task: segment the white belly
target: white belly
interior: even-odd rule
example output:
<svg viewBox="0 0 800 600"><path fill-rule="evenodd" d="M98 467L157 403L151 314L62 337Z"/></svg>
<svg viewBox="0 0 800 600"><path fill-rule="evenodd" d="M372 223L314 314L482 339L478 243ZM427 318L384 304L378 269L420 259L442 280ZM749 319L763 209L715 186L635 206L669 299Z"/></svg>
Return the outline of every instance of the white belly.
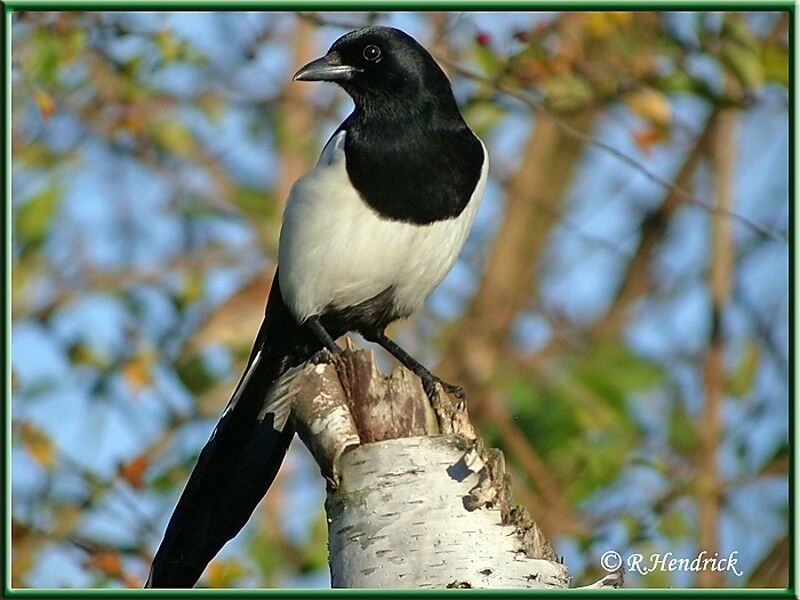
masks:
<svg viewBox="0 0 800 600"><path fill-rule="evenodd" d="M479 182L466 208L458 217L425 225L402 223L382 218L363 201L350 183L346 170L343 147L345 135L343 131L328 143L316 167L296 182L291 191L284 214L279 247L280 285L286 304L300 322L330 307L343 308L361 303L393 286L395 303L399 313L409 314L419 307L452 267L470 230L483 193L488 167L488 159L484 146L484 162Z"/></svg>

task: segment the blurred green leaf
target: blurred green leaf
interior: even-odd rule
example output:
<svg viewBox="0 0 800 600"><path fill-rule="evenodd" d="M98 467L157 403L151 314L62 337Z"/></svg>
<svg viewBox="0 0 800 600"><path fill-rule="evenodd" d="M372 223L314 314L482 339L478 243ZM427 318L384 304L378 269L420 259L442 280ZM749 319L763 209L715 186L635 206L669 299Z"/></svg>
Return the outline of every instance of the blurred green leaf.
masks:
<svg viewBox="0 0 800 600"><path fill-rule="evenodd" d="M548 370L549 378L542 379L541 375L511 379L508 391L518 425L536 449L555 469L556 478L569 482L567 493L571 501L580 501L597 489L614 481L630 459L637 442L637 430L627 401L630 394L651 389L664 381L664 373L660 366L631 353L622 342L594 344L585 354L562 365L562 370Z"/></svg>
<svg viewBox="0 0 800 600"><path fill-rule="evenodd" d="M32 80L48 86L55 83L60 64L60 50L58 46L58 37L53 35L49 29L37 28L30 37L30 59L25 64Z"/></svg>
<svg viewBox="0 0 800 600"><path fill-rule="evenodd" d="M171 493L176 487L185 485L189 473L189 469L193 467L196 461L196 457L192 457L191 464L178 464L161 471L155 476L148 480L148 488L158 493Z"/></svg>
<svg viewBox="0 0 800 600"><path fill-rule="evenodd" d="M655 387L665 380L663 369L655 363L631 353L623 343L615 342L605 342L594 345L587 354L572 362L571 371L575 377L616 410L621 415L627 414L625 401L629 393L646 391Z"/></svg>
<svg viewBox="0 0 800 600"><path fill-rule="evenodd" d="M182 44L176 38L172 31L166 28L160 30L153 36L153 40L159 50L162 60L167 63L172 62L181 56L182 50Z"/></svg>
<svg viewBox="0 0 800 600"><path fill-rule="evenodd" d="M722 63L726 66L745 89L753 89L763 85L765 78L765 73L758 41L741 15L734 13L726 13L723 18L720 35L721 41L719 56Z"/></svg>
<svg viewBox="0 0 800 600"><path fill-rule="evenodd" d="M198 353L182 359L175 365L178 377L190 392L194 395L198 395L211 389L215 384L217 380L207 367L202 354Z"/></svg>
<svg viewBox="0 0 800 600"><path fill-rule="evenodd" d="M757 45L757 41L745 20L740 14L734 13L725 13L723 16L720 34L723 38L731 40L742 46L755 49Z"/></svg>
<svg viewBox="0 0 800 600"><path fill-rule="evenodd" d="M506 379L510 384L507 391L514 413L514 421L537 451L553 469L557 480L568 482L566 491L570 500L576 502L585 498L592 492L617 478L621 469L626 465L636 441L636 431L620 392L616 391L613 398L597 394L589 387L584 387L574 370L566 369L563 379L542 380L541 375L525 375ZM578 364L591 363L590 359L586 358Z"/></svg>
<svg viewBox="0 0 800 600"><path fill-rule="evenodd" d="M244 185L238 185L233 195L233 200L238 207L257 223L267 220L275 220L279 215L275 202L268 199L267 195L263 189Z"/></svg>
<svg viewBox="0 0 800 600"><path fill-rule="evenodd" d="M735 369L728 377L726 381L726 389L729 394L740 397L745 395L752 387L760 362L760 355L758 345L751 341L744 348L739 363Z"/></svg>
<svg viewBox="0 0 800 600"><path fill-rule="evenodd" d="M644 538L643 529L643 525L640 520L633 515L629 514L623 514L620 520L625 529L627 541L630 543L636 543L640 541Z"/></svg>
<svg viewBox="0 0 800 600"><path fill-rule="evenodd" d="M285 570L285 556L278 546L264 533L260 531L254 531L248 538L248 550L251 557L259 570L261 578L261 585L264 587L272 587L277 585L279 574Z"/></svg>
<svg viewBox="0 0 800 600"><path fill-rule="evenodd" d="M242 563L234 559L227 559L215 558L208 566L205 573L205 578L207 586L211 588L230 588L237 587L237 582L247 575L247 569Z"/></svg>
<svg viewBox="0 0 800 600"><path fill-rule="evenodd" d="M328 564L328 531L327 514L321 507L320 509L311 530L307 541L302 550L302 559L299 570L303 573L308 573L320 570L326 568Z"/></svg>
<svg viewBox="0 0 800 600"><path fill-rule="evenodd" d="M112 362L111 357L88 344L82 342L78 342L69 349L69 357L72 362L76 364L80 364L92 367L100 370L104 370L111 366Z"/></svg>
<svg viewBox="0 0 800 600"><path fill-rule="evenodd" d="M667 92L689 92L695 90L695 81L683 68L676 68L659 77L657 85L660 90Z"/></svg>
<svg viewBox="0 0 800 600"><path fill-rule="evenodd" d="M636 439L631 430L624 426L593 430L581 437L570 440L566 448L555 457L552 464L556 466L561 480L569 482L567 491L571 503L577 503L585 499L592 493L616 480L624 467L628 464L631 452L635 446Z"/></svg>
<svg viewBox="0 0 800 600"><path fill-rule="evenodd" d="M693 532L693 527L682 510L672 509L661 516L658 522L658 529L668 538L673 541L679 541L688 537Z"/></svg>
<svg viewBox="0 0 800 600"><path fill-rule="evenodd" d="M491 128L501 122L506 115L506 109L493 102L476 102L469 105L462 111L465 120L476 133L480 136L486 135Z"/></svg>
<svg viewBox="0 0 800 600"><path fill-rule="evenodd" d="M534 376L526 376L508 377L506 391L514 414L513 418L537 450L545 456L553 455L561 450L569 439L580 436L580 429L575 418L573 406L562 397L549 390L542 389Z"/></svg>
<svg viewBox="0 0 800 600"><path fill-rule="evenodd" d="M761 59L764 67L764 76L767 81L784 85L788 85L789 81L789 56L788 49L781 45L773 44L763 46Z"/></svg>
<svg viewBox="0 0 800 600"><path fill-rule="evenodd" d="M556 112L564 114L576 112L586 108L593 101L594 95L591 87L585 79L572 73L551 77L543 81L541 85L547 106Z"/></svg>
<svg viewBox="0 0 800 600"><path fill-rule="evenodd" d="M43 242L49 231L60 200L60 191L55 185L49 185L30 199L18 210L16 218L15 231L22 239L25 246L35 248Z"/></svg>
<svg viewBox="0 0 800 600"><path fill-rule="evenodd" d="M753 47L744 46L731 42L724 42L720 54L720 59L730 70L736 79L747 89L758 88L764 83L765 77L764 69L758 49Z"/></svg>
<svg viewBox="0 0 800 600"><path fill-rule="evenodd" d="M194 136L184 124L175 118L161 119L148 122L148 131L155 142L164 149L180 157L189 157L193 154L195 147L195 143Z"/></svg>
<svg viewBox="0 0 800 600"><path fill-rule="evenodd" d="M493 51L490 46L478 43L474 43L472 55L474 62L482 73L488 76L494 75L502 66L503 62L496 52Z"/></svg>
<svg viewBox="0 0 800 600"><path fill-rule="evenodd" d="M676 400L672 402L672 408L669 419L668 437L671 447L677 452L684 455L688 455L694 452L697 446L698 438L696 427L694 421L691 417L685 410L680 402Z"/></svg>
<svg viewBox="0 0 800 600"><path fill-rule="evenodd" d="M66 158L64 154L54 152L38 141L27 145L18 150L15 149L14 160L19 162L30 168L51 168L57 165Z"/></svg>
<svg viewBox="0 0 800 600"><path fill-rule="evenodd" d="M72 29L66 36L62 38L61 56L61 60L66 63L72 63L80 56L85 47L87 36L87 31L83 29Z"/></svg>
<svg viewBox="0 0 800 600"><path fill-rule="evenodd" d="M204 280L203 273L196 270L190 270L183 273L183 276L180 281L180 286L175 292L172 298L177 308L184 309L196 302L203 297L204 287Z"/></svg>
<svg viewBox="0 0 800 600"><path fill-rule="evenodd" d="M536 45L528 45L523 48L522 51L510 58L508 64L508 69L519 81L522 86L535 86L537 82L553 75L553 69L552 60L548 52Z"/></svg>

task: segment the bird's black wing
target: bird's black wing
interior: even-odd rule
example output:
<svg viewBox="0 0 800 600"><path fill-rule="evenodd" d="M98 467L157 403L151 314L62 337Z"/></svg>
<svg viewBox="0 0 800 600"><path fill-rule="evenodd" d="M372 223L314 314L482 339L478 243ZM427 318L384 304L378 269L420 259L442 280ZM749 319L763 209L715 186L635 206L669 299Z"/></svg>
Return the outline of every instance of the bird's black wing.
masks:
<svg viewBox="0 0 800 600"><path fill-rule="evenodd" d="M161 544L154 558L146 587L159 588L191 587L199 578L207 565L225 543L240 531L274 479L295 433L287 410L263 411L265 399L272 383L289 368L304 361L321 348L321 343L303 327L298 325L283 301L276 272L265 312L265 317L258 334L245 371L230 401L209 440L201 452L196 465L171 517Z"/></svg>

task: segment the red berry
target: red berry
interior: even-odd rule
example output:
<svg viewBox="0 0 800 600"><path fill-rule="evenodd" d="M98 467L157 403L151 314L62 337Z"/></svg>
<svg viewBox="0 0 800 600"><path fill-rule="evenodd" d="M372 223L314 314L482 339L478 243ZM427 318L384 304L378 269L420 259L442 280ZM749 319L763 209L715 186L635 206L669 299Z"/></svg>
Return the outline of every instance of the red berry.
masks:
<svg viewBox="0 0 800 600"><path fill-rule="evenodd" d="M491 35L486 32L479 32L476 37L476 41L479 45L484 46L488 46L491 42Z"/></svg>

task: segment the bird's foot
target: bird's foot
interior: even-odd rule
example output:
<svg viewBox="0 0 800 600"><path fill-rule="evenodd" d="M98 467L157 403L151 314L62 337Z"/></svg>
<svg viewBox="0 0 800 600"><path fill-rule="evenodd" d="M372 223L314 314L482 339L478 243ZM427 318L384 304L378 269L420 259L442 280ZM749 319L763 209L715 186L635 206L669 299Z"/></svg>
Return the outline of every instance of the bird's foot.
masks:
<svg viewBox="0 0 800 600"><path fill-rule="evenodd" d="M313 354L309 360L309 362L316 365L323 364L330 364L334 361L336 356L340 355L343 351L341 347L335 344L335 349L332 350L327 348L322 349Z"/></svg>
<svg viewBox="0 0 800 600"><path fill-rule="evenodd" d="M466 407L466 396L462 387L457 385L446 382L435 376L426 377L421 375L423 389L431 400L437 395L437 386L440 386L445 393L457 399L457 408L463 411Z"/></svg>

